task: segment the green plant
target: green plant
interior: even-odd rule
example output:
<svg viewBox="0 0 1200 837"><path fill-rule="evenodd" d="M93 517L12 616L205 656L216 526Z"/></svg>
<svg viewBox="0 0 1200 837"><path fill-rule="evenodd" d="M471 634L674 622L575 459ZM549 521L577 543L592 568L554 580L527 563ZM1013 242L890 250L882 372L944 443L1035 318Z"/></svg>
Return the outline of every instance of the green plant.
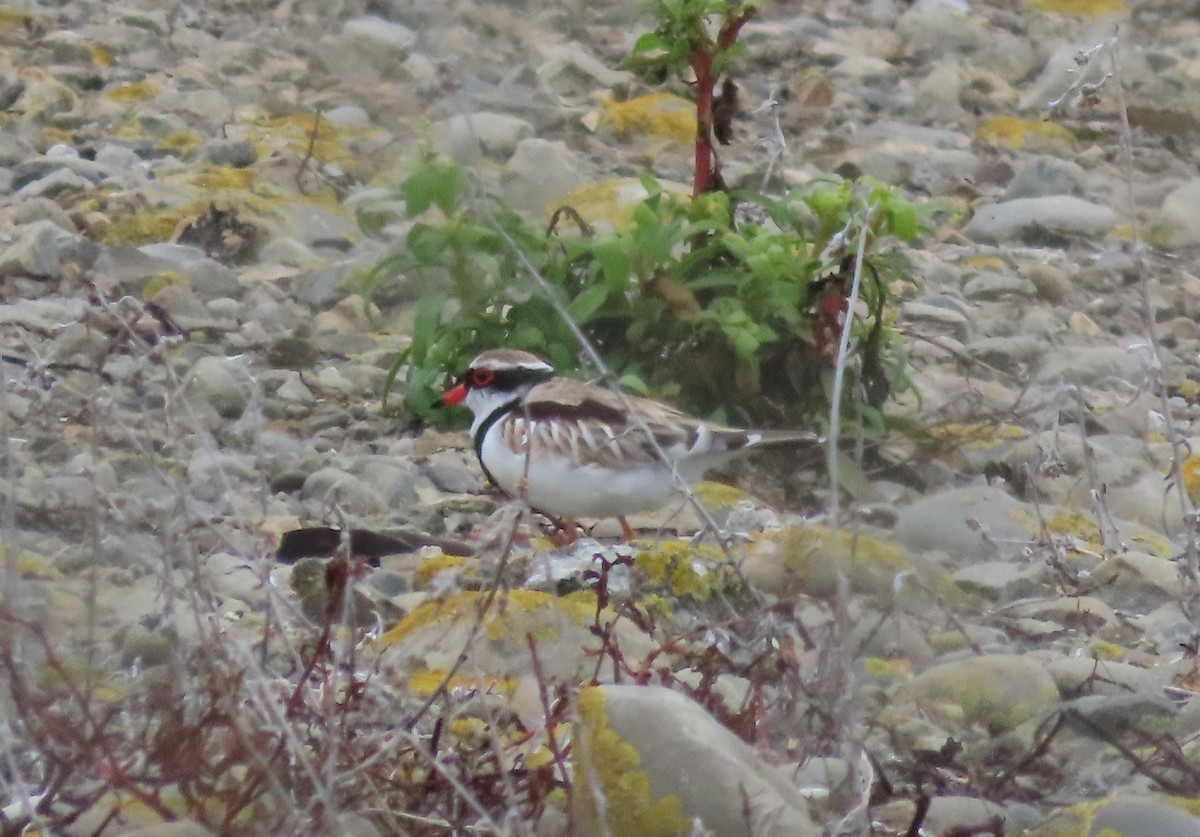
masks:
<svg viewBox="0 0 1200 837"><path fill-rule="evenodd" d="M714 133L723 144L728 142L724 123L731 115L737 90L728 79L719 98L716 93L716 83L730 60L745 50L737 39L741 29L757 10L758 0L731 2L724 0L653 0L648 4L650 13L657 23L655 30L642 35L635 44L632 58L625 64L650 82L660 81L670 74L681 75L688 69L693 73L697 115L693 196L726 188L720 174L720 161L713 148ZM717 20L714 33L709 21Z"/></svg>
<svg viewBox="0 0 1200 837"><path fill-rule="evenodd" d="M691 67L697 77L698 134L694 194L690 200L668 193L649 175L641 179L649 196L635 209L631 222L599 236L567 207L546 230L531 224L470 183L467 172L429 152L417 159L397 195L411 224L404 246L369 272L364 287L369 298L383 296L400 275L421 283L411 344L392 369L392 379L403 370L405 409L422 420L443 420L435 407L448 375L458 373L477 351L497 344L534 351L568 374L580 368L574 335L529 276L531 266L560 294L560 301L630 390L670 398L687 410L725 420L795 425L825 414L857 241L874 247L882 236L912 238L918 231L918 208L886 185L870 180L819 179L779 196L725 188L713 146L715 85L737 51L736 36L754 7L709 0L656 0L651 7L660 26L637 42L633 63L649 76ZM847 387L847 414L867 429L881 424L880 406L891 390L907 387L901 342L887 324L887 280L909 272L900 259L874 252L868 260L854 326L857 386ZM379 210L366 207L367 219L379 223ZM709 19L719 18L711 37Z"/></svg>

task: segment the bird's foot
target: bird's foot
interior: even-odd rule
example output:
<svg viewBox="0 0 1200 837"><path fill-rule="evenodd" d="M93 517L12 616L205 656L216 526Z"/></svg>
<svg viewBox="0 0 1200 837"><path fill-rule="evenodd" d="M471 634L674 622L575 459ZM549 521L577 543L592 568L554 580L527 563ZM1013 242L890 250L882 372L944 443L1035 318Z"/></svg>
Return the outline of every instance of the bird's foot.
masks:
<svg viewBox="0 0 1200 837"><path fill-rule="evenodd" d="M622 530L622 535L623 541L627 543L636 540L636 534L625 517L621 516L618 520Z"/></svg>
<svg viewBox="0 0 1200 837"><path fill-rule="evenodd" d="M560 519L548 516L550 522L545 532L547 537L555 547L560 548L573 545L580 537L581 528L576 521L568 519Z"/></svg>

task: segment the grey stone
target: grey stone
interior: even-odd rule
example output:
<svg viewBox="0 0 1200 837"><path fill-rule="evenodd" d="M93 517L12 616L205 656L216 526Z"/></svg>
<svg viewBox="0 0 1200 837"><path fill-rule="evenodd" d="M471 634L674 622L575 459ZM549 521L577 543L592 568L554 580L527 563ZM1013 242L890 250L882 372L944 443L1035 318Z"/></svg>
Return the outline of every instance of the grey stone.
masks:
<svg viewBox="0 0 1200 837"><path fill-rule="evenodd" d="M631 72L615 70L595 57L587 46L577 42L565 44L544 45L542 52L545 58L535 71L539 82L546 93L568 102L581 102L598 89L609 89L619 94L631 85L635 78Z"/></svg>
<svg viewBox="0 0 1200 837"><path fill-rule="evenodd" d="M957 123L967 115L959 100L959 92L965 81L965 74L961 65L956 59L951 58L938 62L918 84L914 104L914 113L929 119L945 123Z"/></svg>
<svg viewBox="0 0 1200 837"><path fill-rule="evenodd" d="M965 230L973 240L984 242L998 242L1031 235L1051 234L1093 236L1106 234L1118 221L1118 215L1114 210L1071 196L1056 195L1041 197L1015 199L979 208Z"/></svg>
<svg viewBox="0 0 1200 837"><path fill-rule="evenodd" d="M97 149L95 157L96 162L111 169L126 171L137 170L141 171L145 169L145 161L135 150L126 145L116 142L106 142Z"/></svg>
<svg viewBox="0 0 1200 837"><path fill-rule="evenodd" d="M240 168L249 166L256 162L259 154L253 144L246 140L224 139L208 141L204 146L204 153L206 157L212 164L220 166L228 166Z"/></svg>
<svg viewBox="0 0 1200 837"><path fill-rule="evenodd" d="M1111 557L1092 571L1091 580L1105 589L1105 600L1114 606L1136 612L1145 612L1171 601L1179 596L1180 581L1178 567L1172 560L1141 552L1125 552ZM1161 478L1158 485L1161 495Z"/></svg>
<svg viewBox="0 0 1200 837"><path fill-rule="evenodd" d="M408 580L399 573L387 570L377 570L368 576L367 581L373 588L383 596L392 597L408 592Z"/></svg>
<svg viewBox="0 0 1200 837"><path fill-rule="evenodd" d="M145 255L170 263L187 281L191 289L202 299L207 299L240 294L241 288L236 273L230 268L207 256L202 249L189 245L162 242L144 245L138 249Z"/></svg>
<svg viewBox="0 0 1200 837"><path fill-rule="evenodd" d="M151 630L139 624L133 624L126 629L122 638L120 648L122 662L126 665L138 664L143 667L162 665L171 659L172 644L166 630Z"/></svg>
<svg viewBox="0 0 1200 837"><path fill-rule="evenodd" d="M436 122L430 127L431 139L439 151L462 162L476 162L484 158L499 160L506 159L512 155L520 141L533 136L533 126L521 118L507 114L482 111L467 115L456 115Z"/></svg>
<svg viewBox="0 0 1200 837"><path fill-rule="evenodd" d="M341 105L322 112L322 119L326 120L333 125L349 127L363 127L371 124L371 117L365 109L356 105Z"/></svg>
<svg viewBox="0 0 1200 837"><path fill-rule="evenodd" d="M17 228L17 238L0 252L0 277L11 276L26 276L38 279L60 279L67 275L71 265L84 265L94 259L98 248L79 234L65 230L50 220L41 220L28 225Z"/></svg>
<svg viewBox="0 0 1200 837"><path fill-rule="evenodd" d="M43 155L25 160L13 168L14 180L14 188L18 190L30 184L59 172L68 171L77 175L77 182L83 182L93 186L98 185L113 173L109 167L101 163L80 158L76 156L56 155L57 156Z"/></svg>
<svg viewBox="0 0 1200 837"><path fill-rule="evenodd" d="M1 131L0 136L0 168L11 169L24 160L28 159L36 151L33 147L25 138L21 137L10 131Z"/></svg>
<svg viewBox="0 0 1200 837"><path fill-rule="evenodd" d="M1053 348L1048 343L1036 336L1027 334L977 338L970 343L969 348L972 355L994 367L1008 371L1016 370L1020 365L1035 362Z"/></svg>
<svg viewBox="0 0 1200 837"><path fill-rule="evenodd" d="M339 33L321 38L314 49L312 60L314 68L331 74L346 82L370 82L380 80L404 80L407 74L406 64L417 38L415 31L399 23L368 15L347 20Z"/></svg>
<svg viewBox="0 0 1200 837"><path fill-rule="evenodd" d="M932 304L918 300L903 303L900 315L907 321L921 324L923 333L932 329L942 333L950 334L960 340L966 340L969 335L971 326L970 319L964 314L954 308Z"/></svg>
<svg viewBox="0 0 1200 837"><path fill-rule="evenodd" d="M242 415L248 400L248 385L236 362L223 357L203 357L195 363L188 377L189 386L221 416L228 419L236 419Z"/></svg>
<svg viewBox="0 0 1200 837"><path fill-rule="evenodd" d="M535 214L543 213L553 208L552 202L587 180L587 174L590 167L581 156L572 151L562 142L530 137L518 142L501 178L501 193L506 203L513 208Z"/></svg>
<svg viewBox="0 0 1200 837"><path fill-rule="evenodd" d="M1158 837L1200 837L1200 820L1164 799L1123 796L1111 800L1099 807L1092 822L1092 834L1111 834L1115 837L1144 837L1149 834Z"/></svg>
<svg viewBox="0 0 1200 837"><path fill-rule="evenodd" d="M83 176L67 168L58 168L41 177L26 183L18 187L15 178L13 184L16 196L22 199L42 198L53 198L63 195L73 195L89 191L94 188L94 184Z"/></svg>
<svg viewBox="0 0 1200 837"><path fill-rule="evenodd" d="M1057 195L1079 195L1085 171L1076 162L1050 157L1037 157L1021 164L1006 190L1005 200L1010 200Z"/></svg>
<svg viewBox="0 0 1200 837"><path fill-rule="evenodd" d="M1171 229L1171 241L1177 246L1191 246L1200 245L1200 178L1194 178L1184 183L1174 190L1165 198L1159 214L1160 223L1168 225Z"/></svg>
<svg viewBox="0 0 1200 837"><path fill-rule="evenodd" d="M896 539L914 552L942 550L961 564L970 559L996 557L998 551L1017 552L1029 541L1029 534L1012 516L1021 503L993 486L957 489L923 498L900 512L895 529Z"/></svg>
<svg viewBox="0 0 1200 837"><path fill-rule="evenodd" d="M387 508L402 508L414 506L418 501L416 487L419 481L423 482L415 466L409 462L386 456L357 457L352 464L355 471L365 483L369 484Z"/></svg>
<svg viewBox="0 0 1200 837"><path fill-rule="evenodd" d="M274 391L274 397L293 403L311 405L316 403L316 399L313 393L301 378L299 372L289 371L283 383Z"/></svg>
<svg viewBox="0 0 1200 837"><path fill-rule="evenodd" d="M297 201L288 203L280 208L279 233L301 242L310 247L322 246L345 250L361 237L361 233L352 215L344 211L339 211L310 203Z"/></svg>
<svg viewBox="0 0 1200 837"><path fill-rule="evenodd" d="M1030 596L1042 590L1044 582L1043 567L1009 561L980 561L965 566L954 572L952 577L955 583L965 590L981 595L993 600L1004 601L1023 596Z"/></svg>
<svg viewBox="0 0 1200 837"><path fill-rule="evenodd" d="M425 465L422 470L438 489L446 492L463 494L478 493L482 485L479 472L466 466L460 456L448 453L434 455Z"/></svg>
<svg viewBox="0 0 1200 837"><path fill-rule="evenodd" d="M1134 352L1119 346L1077 346L1073 347L1060 347L1046 356L1045 362L1037 372L1037 381L1044 383L1071 383L1085 385L1092 385L1111 379L1116 379L1136 384L1146 379L1147 369L1145 359Z"/></svg>
<svg viewBox="0 0 1200 837"><path fill-rule="evenodd" d="M896 30L912 52L919 56L939 56L978 49L984 46L991 35L982 18L969 13L958 13L946 8L944 3L927 0L918 0L897 22Z"/></svg>
<svg viewBox="0 0 1200 837"><path fill-rule="evenodd" d="M385 498L377 488L355 475L334 467L326 467L313 472L304 481L303 492L304 496L323 504L332 502L354 514L376 514L384 512L388 507Z"/></svg>
<svg viewBox="0 0 1200 837"><path fill-rule="evenodd" d="M31 197L20 201L15 208L13 222L18 226L30 224L44 220L50 221L62 229L72 233L77 231L75 226L70 217L62 207L52 200L42 197Z"/></svg>
<svg viewBox="0 0 1200 837"><path fill-rule="evenodd" d="M963 288L963 293L968 299L983 300L994 300L1013 295L1031 297L1036 294L1036 288L1031 281L1011 274L986 272L978 274L967 281Z"/></svg>
<svg viewBox="0 0 1200 837"><path fill-rule="evenodd" d="M1073 286L1071 279L1066 271L1053 266L1034 262L1019 265L1018 270L1019 274L1034 284L1039 298L1052 303L1063 303L1069 298Z"/></svg>
<svg viewBox="0 0 1200 837"><path fill-rule="evenodd" d="M386 56L407 54L416 41L416 32L402 24L375 16L368 15L350 19L342 26L341 36L364 52Z"/></svg>

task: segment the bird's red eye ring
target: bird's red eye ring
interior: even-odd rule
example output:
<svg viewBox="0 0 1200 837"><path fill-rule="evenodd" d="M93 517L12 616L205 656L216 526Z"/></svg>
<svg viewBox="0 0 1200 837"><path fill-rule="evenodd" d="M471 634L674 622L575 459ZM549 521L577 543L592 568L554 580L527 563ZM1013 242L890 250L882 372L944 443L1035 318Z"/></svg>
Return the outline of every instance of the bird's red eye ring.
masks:
<svg viewBox="0 0 1200 837"><path fill-rule="evenodd" d="M478 388L490 386L493 383L495 376L494 370L484 368L472 369L469 376L470 386Z"/></svg>

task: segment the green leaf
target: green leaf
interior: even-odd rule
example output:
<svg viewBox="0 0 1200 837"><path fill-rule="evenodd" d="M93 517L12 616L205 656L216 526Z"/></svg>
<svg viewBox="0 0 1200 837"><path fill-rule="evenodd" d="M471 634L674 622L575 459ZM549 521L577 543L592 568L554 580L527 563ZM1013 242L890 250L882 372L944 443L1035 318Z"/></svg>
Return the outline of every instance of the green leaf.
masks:
<svg viewBox="0 0 1200 837"><path fill-rule="evenodd" d="M441 327L441 315L447 299L443 294L428 294L418 304L412 331L412 338L406 354L418 364L423 364L427 359Z"/></svg>
<svg viewBox="0 0 1200 837"><path fill-rule="evenodd" d="M903 240L912 241L917 237L918 229L917 208L915 204L905 200L894 200L890 208L889 217L889 224L892 233Z"/></svg>
<svg viewBox="0 0 1200 837"><path fill-rule="evenodd" d="M447 215L452 214L466 191L467 183L465 173L457 164L447 158L429 157L421 161L402 184L401 190L406 202L406 210L410 218L423 213L432 205L436 205Z"/></svg>
<svg viewBox="0 0 1200 837"><path fill-rule="evenodd" d="M648 32L641 35L634 44L633 53L636 54L657 50L662 50L666 49L666 45L662 38L656 33L652 32Z"/></svg>
<svg viewBox="0 0 1200 837"><path fill-rule="evenodd" d="M629 253L623 241L619 240L611 240L594 245L591 252L599 264L606 283L611 290L623 290L628 286L630 277L632 271Z"/></svg>
<svg viewBox="0 0 1200 837"><path fill-rule="evenodd" d="M586 288L567 305L568 311L574 319L585 324L592 316L608 300L609 288L604 285L593 285Z"/></svg>
<svg viewBox="0 0 1200 837"><path fill-rule="evenodd" d="M648 387L641 377L633 373L628 373L619 377L619 383L621 387L642 396L650 397L650 391Z"/></svg>

